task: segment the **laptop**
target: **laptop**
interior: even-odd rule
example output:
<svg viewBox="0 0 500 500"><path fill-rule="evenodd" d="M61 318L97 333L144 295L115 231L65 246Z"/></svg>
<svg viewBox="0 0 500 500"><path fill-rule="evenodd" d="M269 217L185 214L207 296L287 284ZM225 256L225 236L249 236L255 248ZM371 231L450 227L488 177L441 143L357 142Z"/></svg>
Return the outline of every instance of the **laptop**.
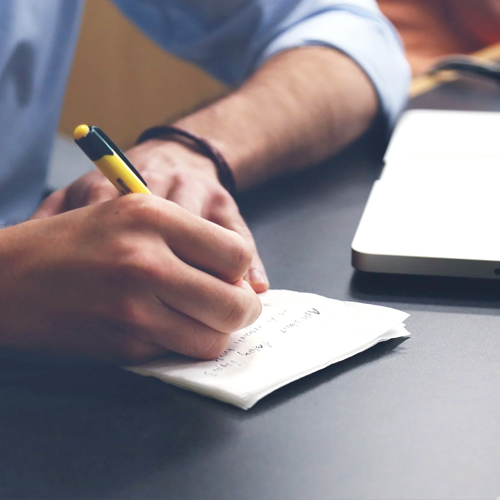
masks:
<svg viewBox="0 0 500 500"><path fill-rule="evenodd" d="M375 273L384 273L500 279L500 143L498 138L500 130L500 113L429 110L410 110L403 115L396 128L384 158L385 165L380 178L374 185L352 243L352 264L358 270Z"/></svg>

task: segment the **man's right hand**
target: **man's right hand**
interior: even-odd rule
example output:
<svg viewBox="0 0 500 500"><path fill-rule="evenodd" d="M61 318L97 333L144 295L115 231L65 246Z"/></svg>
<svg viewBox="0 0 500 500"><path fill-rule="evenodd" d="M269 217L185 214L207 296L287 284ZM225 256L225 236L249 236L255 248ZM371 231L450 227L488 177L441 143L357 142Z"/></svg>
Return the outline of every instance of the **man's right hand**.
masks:
<svg viewBox="0 0 500 500"><path fill-rule="evenodd" d="M176 204L151 195L128 195L121 198L43 219L36 219L0 231L0 346L20 350L67 356L82 356L123 364L137 364L160 356L170 350L201 359L216 358L227 346L229 334L252 323L261 313L260 299L243 279L248 271L252 256L251 249L238 234L191 214Z"/></svg>

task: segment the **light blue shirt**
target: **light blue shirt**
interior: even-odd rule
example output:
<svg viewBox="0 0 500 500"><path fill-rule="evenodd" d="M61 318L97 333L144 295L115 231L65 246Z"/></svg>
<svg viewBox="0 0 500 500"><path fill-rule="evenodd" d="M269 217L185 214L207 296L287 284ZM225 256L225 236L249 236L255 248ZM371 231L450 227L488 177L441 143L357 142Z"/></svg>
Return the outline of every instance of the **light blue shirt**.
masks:
<svg viewBox="0 0 500 500"><path fill-rule="evenodd" d="M160 45L173 54L193 62L226 83L238 86L266 60L281 51L304 45L320 45L335 48L347 54L358 63L372 81L379 97L380 107L389 129L393 126L406 101L409 72L400 41L394 29L381 14L374 0L114 0L120 9ZM83 0L0 0L0 225L25 220L36 208L44 188L48 163L80 21Z"/></svg>

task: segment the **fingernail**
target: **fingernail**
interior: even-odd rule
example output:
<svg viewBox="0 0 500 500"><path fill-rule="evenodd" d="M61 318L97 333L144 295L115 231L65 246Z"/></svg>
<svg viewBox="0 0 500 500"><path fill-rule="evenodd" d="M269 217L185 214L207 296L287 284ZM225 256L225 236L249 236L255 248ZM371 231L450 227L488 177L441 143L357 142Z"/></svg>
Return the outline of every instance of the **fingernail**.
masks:
<svg viewBox="0 0 500 500"><path fill-rule="evenodd" d="M268 280L266 275L259 269L255 269L257 268L251 270L249 275L250 281L250 283L255 284L261 284L268 285Z"/></svg>

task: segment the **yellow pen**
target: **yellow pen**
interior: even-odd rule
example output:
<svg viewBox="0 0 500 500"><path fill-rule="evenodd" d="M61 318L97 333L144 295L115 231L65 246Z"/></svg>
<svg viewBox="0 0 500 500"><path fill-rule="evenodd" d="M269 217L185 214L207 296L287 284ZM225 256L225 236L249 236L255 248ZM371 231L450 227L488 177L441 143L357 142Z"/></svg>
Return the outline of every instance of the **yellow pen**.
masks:
<svg viewBox="0 0 500 500"><path fill-rule="evenodd" d="M124 154L100 128L94 126L80 125L74 130L74 138L76 143L90 159L117 189L123 195L134 193L142 193L151 194L146 183L139 173Z"/></svg>

